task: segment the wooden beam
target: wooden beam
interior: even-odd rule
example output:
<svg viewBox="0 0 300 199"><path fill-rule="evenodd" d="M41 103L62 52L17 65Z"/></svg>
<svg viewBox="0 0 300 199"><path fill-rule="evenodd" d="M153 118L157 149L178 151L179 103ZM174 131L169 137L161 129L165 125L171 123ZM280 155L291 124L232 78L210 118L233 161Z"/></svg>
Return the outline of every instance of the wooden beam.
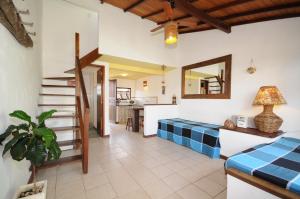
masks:
<svg viewBox="0 0 300 199"><path fill-rule="evenodd" d="M222 4L218 6L213 7L209 9L204 10L204 12L211 13L225 9L236 6L251 2L251 1L255 1L253 0L236 0L231 2L223 4ZM173 19L173 21L183 20L184 19L192 17L192 15L189 14L179 17ZM170 20L166 20L159 22L158 25L163 24L169 21Z"/></svg>
<svg viewBox="0 0 300 199"><path fill-rule="evenodd" d="M299 2L294 2L285 4L277 5L269 7L262 8L258 9L251 10L239 13L228 15L219 19L223 20L226 20L241 17L252 15L265 13L268 12L277 11L285 9L295 8L296 7L300 7L300 2L298 1Z"/></svg>
<svg viewBox="0 0 300 199"><path fill-rule="evenodd" d="M266 17L261 18L257 19L250 20L238 22L236 23L232 23L231 26L236 26L248 24L261 22L273 20L276 20L289 18L300 17L300 13L294 13L292 14L288 14L276 16ZM205 28L199 28L191 30L184 30L178 32L181 34L192 33L197 32L209 30L211 30L216 29L213 27L209 27Z"/></svg>
<svg viewBox="0 0 300 199"><path fill-rule="evenodd" d="M216 28L227 33L230 33L231 31L231 27L220 20L212 17L207 14L203 11L195 7L189 3L185 0L175 0L177 8L178 8L197 18L202 21Z"/></svg>
<svg viewBox="0 0 300 199"><path fill-rule="evenodd" d="M144 0L139 0L137 1L126 8L125 7L124 12L126 12L132 9L140 4L144 2Z"/></svg>
<svg viewBox="0 0 300 199"><path fill-rule="evenodd" d="M96 60L102 55L98 53L98 48L97 48L95 49L86 55L84 57L80 58L80 65L81 69L87 66Z"/></svg>
<svg viewBox="0 0 300 199"><path fill-rule="evenodd" d="M143 19L154 16L160 14L164 12L164 9L161 9L150 13L140 17L142 18Z"/></svg>

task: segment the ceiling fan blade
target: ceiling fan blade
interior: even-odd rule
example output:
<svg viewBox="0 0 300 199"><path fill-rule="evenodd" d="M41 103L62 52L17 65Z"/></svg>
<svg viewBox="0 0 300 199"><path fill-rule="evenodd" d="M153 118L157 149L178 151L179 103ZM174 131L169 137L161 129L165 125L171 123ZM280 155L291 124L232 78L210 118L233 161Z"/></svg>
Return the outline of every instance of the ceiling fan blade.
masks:
<svg viewBox="0 0 300 199"><path fill-rule="evenodd" d="M151 32L155 32L163 28L164 28L164 24L161 25L151 30Z"/></svg>
<svg viewBox="0 0 300 199"><path fill-rule="evenodd" d="M197 27L197 23L195 22L185 21L181 21L177 23L179 24L177 25L181 26L196 27Z"/></svg>
<svg viewBox="0 0 300 199"><path fill-rule="evenodd" d="M173 10L169 2L168 1L164 1L162 2L164 11L167 17L167 18L171 20L173 17Z"/></svg>

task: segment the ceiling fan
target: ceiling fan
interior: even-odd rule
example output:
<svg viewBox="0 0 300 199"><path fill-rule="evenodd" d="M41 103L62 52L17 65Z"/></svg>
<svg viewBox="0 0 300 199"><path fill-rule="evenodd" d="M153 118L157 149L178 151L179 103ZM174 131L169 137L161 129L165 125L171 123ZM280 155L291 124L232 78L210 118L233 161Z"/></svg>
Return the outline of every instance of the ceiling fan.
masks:
<svg viewBox="0 0 300 199"><path fill-rule="evenodd" d="M175 21L173 20L174 14L174 10L176 6L175 0L161 0L163 6L164 12L168 20L169 21L165 23L160 25L157 27L151 30L151 32L155 32L163 28L164 28L165 38L165 42L170 45L176 43L178 39L178 27L182 27L180 26L187 27L193 27L197 26L197 23L195 22L179 21Z"/></svg>

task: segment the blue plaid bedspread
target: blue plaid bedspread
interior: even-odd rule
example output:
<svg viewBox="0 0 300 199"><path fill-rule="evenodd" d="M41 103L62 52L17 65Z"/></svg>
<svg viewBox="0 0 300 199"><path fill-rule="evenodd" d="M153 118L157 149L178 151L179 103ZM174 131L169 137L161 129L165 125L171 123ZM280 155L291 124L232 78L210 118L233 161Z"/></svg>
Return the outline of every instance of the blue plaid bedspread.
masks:
<svg viewBox="0 0 300 199"><path fill-rule="evenodd" d="M158 121L158 128L157 135L162 138L172 141L176 143L190 148L198 152L206 155L212 158L220 158L220 150L219 133L219 129L221 126L210 124L205 123L197 122L176 118L174 119L164 119Z"/></svg>
<svg viewBox="0 0 300 199"><path fill-rule="evenodd" d="M239 170L250 175L255 176L275 184L296 193L300 194L300 140L295 138L283 137L278 140L272 143L266 144L262 144L244 151L233 156L228 159L225 164L225 168L234 168Z"/></svg>

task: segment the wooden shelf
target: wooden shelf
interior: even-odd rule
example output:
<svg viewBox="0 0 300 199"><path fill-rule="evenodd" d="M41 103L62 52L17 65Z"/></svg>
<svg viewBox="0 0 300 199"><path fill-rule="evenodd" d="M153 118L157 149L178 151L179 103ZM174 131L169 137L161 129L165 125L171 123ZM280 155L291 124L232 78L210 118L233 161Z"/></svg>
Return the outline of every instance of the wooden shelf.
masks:
<svg viewBox="0 0 300 199"><path fill-rule="evenodd" d="M269 138L275 138L287 132L279 131L278 131L274 133L268 133L257 130L259 129L251 128L245 128L237 127L234 129L228 129L224 127L221 127L221 129L223 129L237 132L242 133L258 136Z"/></svg>

